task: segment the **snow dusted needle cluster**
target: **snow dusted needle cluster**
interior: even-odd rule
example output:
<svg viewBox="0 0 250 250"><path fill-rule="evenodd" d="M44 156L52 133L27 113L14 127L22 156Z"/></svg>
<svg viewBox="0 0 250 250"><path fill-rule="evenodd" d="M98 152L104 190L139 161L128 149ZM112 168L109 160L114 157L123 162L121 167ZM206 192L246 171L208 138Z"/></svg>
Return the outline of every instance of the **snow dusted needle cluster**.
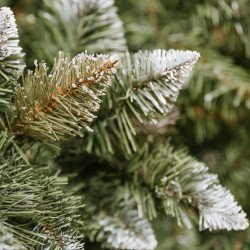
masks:
<svg viewBox="0 0 250 250"><path fill-rule="evenodd" d="M24 87L18 86L15 95L17 110L17 115L16 132L23 129L32 136L37 136L43 140L58 141L68 136L73 135L83 136L84 130L92 131L88 125L95 117L94 113L99 109L101 101L100 96L104 95L107 89L111 84L111 80L118 66L118 57L115 55L89 55L85 53L80 54L72 60L65 58L63 53L59 53L59 56L52 71L48 73L48 69L45 63L40 63L36 68L34 72L29 71L24 80Z"/></svg>
<svg viewBox="0 0 250 250"><path fill-rule="evenodd" d="M238 204L235 200L233 196L230 191L223 187L219 183L201 192L200 197L200 203L198 207L200 212L200 218L199 222L200 230L209 229L210 231L220 229L225 229L229 231L234 230L245 230L249 226L249 222L246 218L246 214Z"/></svg>
<svg viewBox="0 0 250 250"><path fill-rule="evenodd" d="M188 212L179 206L182 202L182 206L187 206L196 207L199 212L199 229L203 231L207 229L211 231L216 230L245 230L249 225L246 213L242 209L233 196L227 189L220 185L219 180L217 175L208 173L208 167L203 163L198 161L194 158L189 156L184 149L173 150L173 147L168 144L165 146L167 155L166 166L169 164L169 171L166 171L167 167L165 167L166 174L161 180L161 186L157 189L157 193L163 200L163 202L166 213L176 217L179 225L183 224L192 229L192 223L190 223L191 213L189 216ZM154 170L155 172L160 173L160 166L159 169ZM178 177L174 177L176 172L178 172ZM157 167L157 158L155 158L156 165ZM162 155L157 157L163 157Z"/></svg>
<svg viewBox="0 0 250 250"><path fill-rule="evenodd" d="M153 112L163 114L171 111L181 89L183 85L189 76L200 55L197 51L162 50L158 49L159 50L140 52L134 55L133 60L133 69L135 78L133 86L135 87L136 93L131 95L131 98L135 100L144 112L151 114L155 113ZM141 104L146 102L150 105L143 105ZM141 102L142 98L146 101Z"/></svg>
<svg viewBox="0 0 250 250"><path fill-rule="evenodd" d="M14 19L13 13L10 8L6 7L2 7L1 9L0 7L0 41L1 43L11 38L18 38L16 22L15 21L15 17Z"/></svg>
<svg viewBox="0 0 250 250"><path fill-rule="evenodd" d="M17 28L14 16L12 11L7 7L3 7L1 8L0 9L0 61L0 69L4 71L7 75L8 74L18 77L23 70L25 66L23 62L23 58L24 54L20 52L23 51L19 45L18 46L19 42ZM1 74L0 76L0 81L1 79ZM6 75L5 77L2 78L6 78Z"/></svg>
<svg viewBox="0 0 250 250"><path fill-rule="evenodd" d="M114 151L111 141L116 141L125 153L130 154L134 151L137 151L137 144L135 140L136 131L134 123L136 121L142 124L157 124L161 115L166 115L172 111L179 93L184 83L190 75L195 64L200 56L198 52L194 51L163 50L157 49L158 50L140 52L135 54L125 53L121 58L121 66L118 71L105 101L116 114L113 119L109 119L106 125L100 124L94 128L95 132L94 136L98 134L94 144L88 146L88 150L96 150L105 155ZM100 135L104 142L98 147ZM113 132L118 130L119 133ZM126 133L122 132L126 129ZM91 146L95 145L95 149Z"/></svg>
<svg viewBox="0 0 250 250"><path fill-rule="evenodd" d="M163 50L157 49L152 51L140 52L136 54L139 59L140 57L140 61L149 61L151 62L151 66L149 70L149 72L151 71L152 76L156 76L163 73L173 69L177 67L182 66L188 63L192 64L189 66L193 66L196 63L200 56L200 52L187 50L186 51L170 49L171 50Z"/></svg>
<svg viewBox="0 0 250 250"><path fill-rule="evenodd" d="M96 236L97 238L102 239L105 243L103 245L111 249L116 249L127 250L129 245L129 249L134 250L153 250L157 247L157 242L152 228L149 222L146 218L142 218L138 215L138 211L134 209L129 209L126 206L126 211L121 210L119 214L122 218L115 218L119 216L109 216L100 214L96 217L96 221L101 229ZM130 229L134 228L134 231Z"/></svg>

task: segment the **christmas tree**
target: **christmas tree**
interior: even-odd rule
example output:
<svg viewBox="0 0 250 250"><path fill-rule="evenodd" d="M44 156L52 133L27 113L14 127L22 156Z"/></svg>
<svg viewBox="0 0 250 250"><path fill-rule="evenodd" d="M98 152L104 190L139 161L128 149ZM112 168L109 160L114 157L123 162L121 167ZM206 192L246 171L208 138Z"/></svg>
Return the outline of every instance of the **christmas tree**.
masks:
<svg viewBox="0 0 250 250"><path fill-rule="evenodd" d="M249 88L247 66L249 62L248 21L247 2L224 1L190 2L183 5L183 1L118 1L120 16L113 0L62 0L24 1L1 2L0 15L0 163L1 168L0 187L0 249L123 249L130 250L173 249L213 249L242 249L247 244L248 220L237 199L248 212L247 193L249 185L247 181L249 152L246 148L249 143L248 128ZM131 14L132 10L138 12L136 16ZM239 233L230 231L246 230Z"/></svg>

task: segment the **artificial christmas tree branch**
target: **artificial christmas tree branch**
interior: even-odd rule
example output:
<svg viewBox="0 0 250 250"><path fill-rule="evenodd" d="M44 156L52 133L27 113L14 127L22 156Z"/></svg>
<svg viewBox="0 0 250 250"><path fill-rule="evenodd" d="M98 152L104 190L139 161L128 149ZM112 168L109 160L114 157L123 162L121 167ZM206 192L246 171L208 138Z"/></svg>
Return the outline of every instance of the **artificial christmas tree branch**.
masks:
<svg viewBox="0 0 250 250"><path fill-rule="evenodd" d="M136 206L136 202L133 198L127 191L126 187L122 183L122 181L115 176L110 175L103 173L101 173L89 179L79 178L77 185L74 180L73 185L77 187L87 202L85 205L85 228L86 236L91 241L97 241L104 247L112 249L150 250L155 249L157 242L152 228L150 222L139 214ZM104 201L102 197L108 197ZM109 197L110 192L112 192L112 196Z"/></svg>
<svg viewBox="0 0 250 250"><path fill-rule="evenodd" d="M55 63L54 67L49 74L45 63L40 63L34 72L29 71L22 86L15 87L15 100L17 112L13 128L14 133L21 133L48 141L58 141L66 138L71 135L83 136L84 129L91 131L89 124L95 116L92 114L100 108L100 96L104 94L107 88L111 83L111 77L116 71L118 63L118 58L114 56L97 55L99 56L88 55L84 53L77 56L72 61L64 57L63 53L60 53L58 59Z"/></svg>
<svg viewBox="0 0 250 250"><path fill-rule="evenodd" d="M132 158L130 163L123 168L135 176L132 178L135 182L134 187L139 187L145 183L154 190L156 195L162 202L163 207L166 213L176 217L179 225L185 225L188 227L192 227L191 219L195 212L192 208L197 208L199 212L199 226L200 230L206 229L213 230L219 229L236 230L245 230L248 226L248 222L246 216L229 191L220 185L216 175L208 173L208 169L204 164L189 156L185 149L180 149L176 150L168 143L163 144L157 143L158 147L151 150L146 146ZM147 207L144 204L140 207ZM139 185L135 183L141 183ZM143 203L142 199L140 202Z"/></svg>
<svg viewBox="0 0 250 250"><path fill-rule="evenodd" d="M14 104L9 94L8 105L16 108L9 112L3 112L0 119L0 155L0 226L0 243L8 248L15 247L30 249L83 249L83 234L86 238L86 249L92 243L96 249L102 247L112 249L155 249L159 238L154 231L154 217L167 218L166 213L176 217L177 225L193 226L193 220L199 224L199 230L244 230L248 225L246 215L228 190L220 185L217 175L209 174L207 166L189 155L185 149L174 149L157 128L173 120L172 111L180 90L188 78L200 54L194 51L166 50L145 51L134 54L128 52L121 54L121 66L116 73L118 62L117 56L103 55L88 55L85 49L92 53L101 52L124 52L126 48L122 25L112 0L76 0L36 1L32 2L40 14L39 18L34 14L22 12L23 2L17 5L13 3L20 24L29 24L27 33L22 29L29 61L35 56L46 61L47 65L52 65L53 58L62 50L51 71L44 63L35 64L35 70L26 72L22 85L17 84L18 80L11 72L5 80L15 85ZM218 53L211 53L206 48L206 44L213 52L218 44L210 42L221 32L227 32L221 17L234 18L228 27L235 38L246 39L247 31L240 32L238 4L229 4L222 0L217 4L213 0L204 6L208 9L203 12L202 4L183 3L178 0L168 4L168 9L178 11L179 15L164 10L164 1L154 0L154 28L141 36L142 44L153 29L155 33L151 42L159 42L159 48L174 47L208 51L196 70L196 77L192 77L191 91L185 93L180 106L194 111L194 117L206 117L205 109L212 108L204 105L204 95L211 106L218 102L218 113L226 114L220 105L220 100L232 101L236 106L244 102L248 92L247 79L248 75L238 67L232 68L239 60L227 60L225 56L217 56L225 52L222 47ZM171 231L176 225L167 223L162 234L172 242L188 242L178 239ZM175 133L174 143L184 142L191 146L195 135L187 137ZM47 145L56 149L62 140L64 150L57 159ZM230 88L230 93L216 97L224 89L213 89L218 83ZM16 36L13 50L9 45L10 53L22 54ZM2 26L10 24L14 35L16 31L14 16ZM195 145L192 152L200 152L204 147ZM12 90L2 83L2 93ZM139 7L148 5L141 2L130 2ZM173 25L160 29L166 20ZM185 123L185 132L189 134L190 124ZM180 12L180 5L188 9L187 13ZM213 6L218 6L217 17L213 13ZM84 140L80 139L86 131L91 131ZM234 92L238 93L237 100L230 98ZM209 134L204 126L200 134ZM0 17L4 19L7 13L3 10ZM71 57L76 56L73 60L66 58L63 52ZM203 122L209 128L213 128L213 124ZM68 185L66 176L73 179ZM5 96L0 102L7 104ZM158 13L165 14L158 20ZM209 30L215 31L208 38ZM72 192L72 185L79 188ZM170 249L175 243L162 249ZM232 23L236 26L232 33ZM192 26L188 21L192 17ZM5 56L7 50L1 50ZM91 128L91 122L97 117ZM20 64L20 57L15 63ZM184 33L180 27L186 28Z"/></svg>
<svg viewBox="0 0 250 250"><path fill-rule="evenodd" d="M190 51L160 50L156 50L151 52L147 51L138 53L134 55L126 54L121 58L121 68L116 75L115 79L104 101L105 107L109 109L107 119L101 119L94 127L95 133L89 136L87 148L88 152L95 151L97 154L106 156L114 153L115 147L127 152L128 155L137 150L138 146L135 137L136 136L135 119L140 124L157 124L159 117L170 112L182 86L189 76L194 65L197 61L199 57L199 53Z"/></svg>
<svg viewBox="0 0 250 250"><path fill-rule="evenodd" d="M120 204L116 207L118 211L113 214L111 214L105 211L96 212L94 216L86 220L86 233L88 237L94 241L101 242L102 247L113 249L150 250L155 249L157 243L153 231L150 224L147 219L139 216L137 209L127 204ZM130 203L127 200L126 203Z"/></svg>
<svg viewBox="0 0 250 250"><path fill-rule="evenodd" d="M79 246L83 246L81 242L83 236L79 229L83 224L80 218L79 209L83 207L80 197L74 197L72 191L66 191L62 188L67 184L67 179L63 177L58 177L54 175L47 175L50 170L46 167L29 166L23 159L21 155L12 147L14 137L9 137L6 132L0 132L0 167L1 171L0 186L1 194L0 217L0 224L9 232L5 237L1 235L0 240L2 240L1 244L9 244L10 248L15 246L11 244L19 244L25 249L36 249L48 244L60 247L70 245L73 241L78 242ZM6 238L10 233L13 240L6 241ZM66 241L63 235L67 235L71 240Z"/></svg>

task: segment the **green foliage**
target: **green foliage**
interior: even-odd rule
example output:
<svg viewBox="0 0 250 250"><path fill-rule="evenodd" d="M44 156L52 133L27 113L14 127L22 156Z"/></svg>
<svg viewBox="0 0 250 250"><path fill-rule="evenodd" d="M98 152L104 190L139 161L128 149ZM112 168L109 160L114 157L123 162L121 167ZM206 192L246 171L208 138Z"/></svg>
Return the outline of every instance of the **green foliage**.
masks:
<svg viewBox="0 0 250 250"><path fill-rule="evenodd" d="M134 249L138 250L143 249L155 249L157 243L150 222L144 217L140 216L136 207L136 203L126 190L126 188L119 179L111 175L104 175L103 173L88 180L80 180L79 185L84 187L80 190L88 201L86 204L85 224L86 236L92 241L96 241L100 243L102 247L113 249ZM110 192L112 192L112 196L110 196ZM102 198L106 196L106 200Z"/></svg>
<svg viewBox="0 0 250 250"><path fill-rule="evenodd" d="M9 137L6 132L0 132L0 169L1 173L0 184L1 195L0 197L1 203L0 208L1 226L1 233L0 237L1 243L6 245L13 249L16 243L22 249L44 249L44 247L51 247L48 249L61 249L61 247L68 247L75 242L80 247L75 249L82 249L81 241L83 237L81 232L83 225L80 218L79 209L83 206L79 197L74 197L72 191L66 191L62 188L68 183L66 178L48 174L49 169L46 167L31 166L25 162L20 154L20 150L14 150L15 144L12 137Z"/></svg>
<svg viewBox="0 0 250 250"><path fill-rule="evenodd" d="M134 187L140 189L146 184L155 194L159 198L166 213L175 216L179 225L185 225L190 228L192 225L191 220L194 216L196 209L199 213L199 226L200 230L207 229L213 230L218 229L237 230L244 229L249 225L245 218L246 214L241 209L234 200L230 192L221 186L216 175L208 173L208 167L190 156L186 150L182 148L176 150L168 143L162 144L158 142L151 150L146 144L144 148L134 155L130 161L123 166L129 174L133 175ZM142 195L138 195L141 197L140 202L140 207L145 208L150 206L142 203L152 202L148 199L144 199Z"/></svg>
<svg viewBox="0 0 250 250"><path fill-rule="evenodd" d="M118 1L123 12L121 17L125 19L125 25L128 31L129 37L128 41L129 47L133 50L140 48L148 49L153 47L168 48L185 48L197 50L201 53L202 59L194 70L193 76L190 80L190 84L186 87L178 102L184 114L182 126L183 134L187 129L187 124L190 124L189 129L199 144L213 139L220 133L222 126L226 126L230 128L232 124L238 124L238 121L242 122L246 114L246 108L249 109L249 75L247 70L249 67L249 62L250 34L247 28L249 25L249 1L238 1L226 0L216 1L210 0L205 2L193 1L184 4L181 12L179 11L182 1L171 2L167 1L155 0L149 3L136 3L132 1L128 1L125 3ZM138 15L131 17L130 12L136 8ZM145 27L147 27L147 34L145 34ZM142 18L147 15L149 18Z"/></svg>
<svg viewBox="0 0 250 250"><path fill-rule="evenodd" d="M6 131L0 133L0 244L6 248L29 249L83 249L83 231L86 236L86 247L114 249L155 249L158 241L160 249L222 249L239 248L249 241L248 230L237 233L216 232L210 234L196 230L193 223L199 224L199 230L244 230L248 225L246 215L228 190L219 183L217 173L224 185L231 189L245 209L249 206L245 197L250 187L245 178L248 174L249 153L245 148L249 143L248 119L249 99L248 73L245 67L249 65L249 12L247 6L248 0L192 1L116 1L121 5L120 12L125 22L130 50L145 49L145 53L119 53L127 50L121 23L113 0L81 0L32 1L28 8L27 2L20 0L11 3L15 10L29 62L35 58L45 60L50 67L56 54L62 49L51 71L44 62L35 65L35 70L26 72L22 84L15 83L24 68L14 17L8 8L1 9L0 18L11 17L9 23L4 21L0 29L11 31L11 36L0 43L0 72L1 80L0 102L15 109L0 116L0 129ZM193 158L184 147L173 146L184 142L189 145L193 153L206 162L216 174L210 174L207 165ZM181 118L175 129L172 144L167 140L169 124L174 124L181 111ZM92 53L118 52L121 58L121 66L116 73L118 61L116 56L88 55L85 49ZM193 67L200 54L194 50L201 51L202 57L189 80ZM55 150L59 145L64 149L59 157L54 159ZM182 87L184 88L175 109L175 103ZM164 50L170 47L189 51ZM11 92L15 84L14 99L13 104ZM177 225L192 228L189 232ZM80 139L87 132L87 139ZM156 47L163 49L147 51ZM14 60L6 62L11 55ZM5 73L6 65L11 65ZM91 124L96 114L98 118ZM70 185L65 176L70 178ZM212 144L206 145L208 139Z"/></svg>
<svg viewBox="0 0 250 250"><path fill-rule="evenodd" d="M236 51L239 55L241 54L247 56L249 59L250 53L250 48L248 22L246 18L249 13L249 9L243 9L248 5L247 1L243 1L221 0L219 1L211 0L204 3L197 3L195 10L195 15L193 20L193 24L196 28L197 33L203 40L205 43L207 38L216 47L223 47L231 53ZM230 39L230 43L225 42L228 39ZM211 29L213 32L213 36L211 36Z"/></svg>
<svg viewBox="0 0 250 250"><path fill-rule="evenodd" d="M137 151L138 145L135 138L136 134L136 128L135 124L137 121L137 127L149 124L157 124L163 115L167 115L171 111L183 84L187 79L190 74L193 67L199 57L198 52L184 51L174 51L157 50L150 52L140 52L134 55L127 53L121 58L121 67L116 74L115 79L104 101L104 107L108 116L102 115L103 111L102 109L99 120L94 126L95 133L91 134L88 138L88 143L86 146L88 152L93 152L98 155L107 157L107 155L121 150L129 155L134 151Z"/></svg>
<svg viewBox="0 0 250 250"><path fill-rule="evenodd" d="M249 32L249 0L243 0L235 1L231 0L213 1L168 1L156 0L152 1L138 2L128 0L117 2L121 10L121 16L128 34L128 44L131 51L140 48L146 49L155 47L166 48L185 48L198 50L202 56L194 70L188 85L184 89L176 102L181 112L181 118L177 125L180 134L173 138L178 142L189 144L190 149L203 161L207 162L212 171L218 174L222 183L230 189L247 213L249 213L249 203L246 198L249 188L247 180L249 169L249 109L248 105L249 101L249 43L250 39ZM248 249L249 242L248 231L238 233L224 233L218 232L213 234L193 232L197 238L195 246L199 249L225 249L230 250L235 248ZM169 245L159 244L159 249L197 249L187 241L182 247L178 245L180 237L176 232L177 228L169 229ZM162 243L166 237L160 233ZM131 16L131 11L138 14Z"/></svg>
<svg viewBox="0 0 250 250"><path fill-rule="evenodd" d="M10 1L8 0L2 0L0 3L0 7L8 6Z"/></svg>
<svg viewBox="0 0 250 250"><path fill-rule="evenodd" d="M186 115L184 123L191 122L193 126L197 142L201 144L205 140L212 139L219 134L223 123L228 127L232 127L245 119L246 115L245 109L249 109L250 101L249 96L250 86L248 82L249 74L247 70L239 66L233 64L232 60L229 57L223 56L213 51L208 51L203 53L206 60L201 62L196 68L195 72L192 79L190 79L189 85L186 90L186 95L181 96L179 101ZM192 105L184 105L188 102L192 102ZM204 86L205 83L210 83L208 84Z"/></svg>
<svg viewBox="0 0 250 250"><path fill-rule="evenodd" d="M89 124L95 116L92 114L100 108L100 96L104 94L106 89L111 84L111 77L116 70L118 59L114 56L106 56L102 55L96 56L84 54L80 54L71 61L64 57L63 53L60 53L58 59L50 73L48 73L48 68L43 62L36 66L35 72L29 71L24 80L23 86L19 86L15 89L16 117L13 127L14 132L21 133L43 140L53 146L53 141L58 141L73 135L83 136L84 129L90 131Z"/></svg>

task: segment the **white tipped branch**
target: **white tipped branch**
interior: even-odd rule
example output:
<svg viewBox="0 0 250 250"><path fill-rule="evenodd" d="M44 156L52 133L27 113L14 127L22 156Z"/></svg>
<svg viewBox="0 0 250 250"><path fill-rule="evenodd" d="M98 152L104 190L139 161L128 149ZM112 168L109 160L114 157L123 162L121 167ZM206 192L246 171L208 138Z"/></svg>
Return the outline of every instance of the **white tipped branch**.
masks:
<svg viewBox="0 0 250 250"><path fill-rule="evenodd" d="M140 217L136 209L126 208L126 211L118 211L114 216L101 213L94 217L92 222L97 223L96 227L99 227L99 232L97 232L96 236L98 240L103 242L103 246L113 249L128 250L154 250L157 245L157 242L150 224L147 219Z"/></svg>
<svg viewBox="0 0 250 250"><path fill-rule="evenodd" d="M127 192L127 188L121 180L115 176L103 172L89 178L79 180L79 182L75 187L84 187L80 191L86 201L85 208L86 213L84 214L86 235L90 241L95 241L100 243L103 248L125 250L153 250L158 245L152 228L150 223L146 217L141 216L137 209L135 199Z"/></svg>
<svg viewBox="0 0 250 250"><path fill-rule="evenodd" d="M2 7L0 10L0 79L2 83L5 80L9 80L10 77L18 78L23 71L25 66L23 60L24 53L23 55L22 50L20 46L19 47L19 42L16 23L13 13L8 7Z"/></svg>
<svg viewBox="0 0 250 250"><path fill-rule="evenodd" d="M14 16L13 13L10 8L6 7L2 7L1 9L0 7L0 57L1 65L0 63L1 76L5 78L4 73L8 74L9 73L13 75L14 76L18 77L22 72L24 68L23 59L23 53L21 53L22 49L19 45L18 46L19 42L17 31L16 21ZM15 58L15 61L10 60ZM12 64L8 65L8 62Z"/></svg>
<svg viewBox="0 0 250 250"><path fill-rule="evenodd" d="M232 230L242 230L248 228L248 221L245 213L235 200L231 193L219 184L218 176L213 174L208 173L208 167L195 159L188 154L185 149L175 150L169 143L163 144L158 143L156 148L150 150L147 146L132 158L130 163L125 166L132 175L139 176L143 183L154 189L155 194L162 202L163 207L166 213L176 217L178 224L187 226L188 228L192 228L192 219L198 209L199 214L199 226L200 230L206 229L213 230L219 229ZM139 206L145 207L143 204Z"/></svg>
<svg viewBox="0 0 250 250"><path fill-rule="evenodd" d="M151 52L147 51L138 53L134 55L127 53L121 58L121 68L118 72L105 100L106 107L110 109L107 113L110 119L98 122L94 127L95 134L91 135L87 147L89 152L95 149L95 153L104 156L114 153L115 149L124 151L129 155L138 149L137 143L135 138L136 134L136 129L135 125L139 122L139 126L150 124L156 124L171 111L181 89L184 83L188 78L191 73L192 69L199 57L199 53L194 51L162 50L155 50Z"/></svg>
<svg viewBox="0 0 250 250"><path fill-rule="evenodd" d="M63 233L61 233L60 238L61 242L60 246L56 246L53 241L49 240L51 241L43 248L48 250L52 248L52 246L56 248L56 249L73 250L84 250L84 243L80 242L75 239L70 235Z"/></svg>
<svg viewBox="0 0 250 250"><path fill-rule="evenodd" d="M0 10L0 108L5 107L6 109L10 102L12 94L13 82L15 80L21 75L25 66L23 59L24 55L20 46L19 45L19 41L15 19L12 11L7 7L2 7Z"/></svg>
<svg viewBox="0 0 250 250"><path fill-rule="evenodd" d="M189 156L186 152L181 150L175 151L168 145L170 152L167 162L168 170L165 176L161 180L162 183L157 191L157 193L162 200L166 212L171 214L177 217L179 224L185 224L189 227L192 227L190 221L188 213L187 205L198 208L199 214L199 226L200 230L205 229L214 230L218 229L233 230L242 230L248 228L248 221L245 213L235 200L230 192L219 184L218 176L213 174L208 174L208 168L202 163Z"/></svg>
<svg viewBox="0 0 250 250"><path fill-rule="evenodd" d="M157 247L157 242L152 228L150 222L145 218L140 216L135 206L135 202L128 201L120 202L116 209L117 209L113 214L109 210L105 211L103 208L101 211L97 212L90 218L86 220L86 233L89 238L101 242L103 247L112 249L127 250L153 250Z"/></svg>
<svg viewBox="0 0 250 250"><path fill-rule="evenodd" d="M20 132L33 137L48 141L58 141L72 135L76 135L83 136L84 130L92 131L89 126L90 122L96 117L93 113L99 109L101 100L100 96L104 95L107 87L110 86L112 76L115 72L118 65L118 58L114 56L99 55L95 56L83 53L74 58L72 61L64 57L63 53L60 53L58 58L52 71L48 74L48 69L44 63L40 63L36 68L34 72L29 71L24 80L23 87L17 86L15 93L15 99L17 111L17 117L13 127L14 132L18 133Z"/></svg>
<svg viewBox="0 0 250 250"><path fill-rule="evenodd" d="M178 96L180 90L190 74L195 64L200 56L198 52L194 51L164 50L155 50L151 52L148 51L135 54L132 60L133 61L132 68L134 74L132 86L134 90L130 96L130 101L137 103L141 110L145 115L154 117L155 112L163 114L170 112ZM122 73L121 79L125 77Z"/></svg>
<svg viewBox="0 0 250 250"><path fill-rule="evenodd" d="M198 208L200 212L200 220L199 222L200 230L209 229L209 230L224 229L229 230L227 231L234 230L244 230L250 225L246 218L246 213L242 211L242 209L237 203L234 199L233 195L229 191L220 185L218 184L210 187L204 191L200 192L199 203Z"/></svg>

